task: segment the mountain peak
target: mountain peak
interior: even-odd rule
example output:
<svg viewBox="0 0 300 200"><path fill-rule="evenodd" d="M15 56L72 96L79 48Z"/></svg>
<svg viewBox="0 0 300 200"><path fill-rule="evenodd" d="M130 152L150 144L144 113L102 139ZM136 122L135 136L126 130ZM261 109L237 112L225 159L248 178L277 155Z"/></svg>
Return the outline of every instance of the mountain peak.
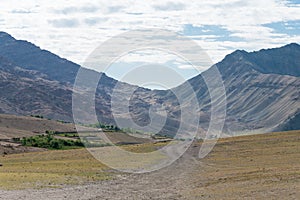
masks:
<svg viewBox="0 0 300 200"><path fill-rule="evenodd" d="M251 53L255 53L267 51L273 52L278 51L291 50L298 49L298 50L300 49L300 45L296 43L291 43L280 47L274 48L262 49L258 51L251 52Z"/></svg>
<svg viewBox="0 0 300 200"><path fill-rule="evenodd" d="M249 53L247 51L238 49L238 50L235 51L231 54L242 54Z"/></svg>
<svg viewBox="0 0 300 200"><path fill-rule="evenodd" d="M288 44L282 47L293 47L300 48L300 45L297 43L292 43Z"/></svg>
<svg viewBox="0 0 300 200"><path fill-rule="evenodd" d="M262 73L269 74L274 74L287 75L299 77L300 75L300 45L296 43L292 43L278 48L269 49L265 49L255 52L249 53L248 57L249 61L250 61L255 64L254 68L258 71Z"/></svg>
<svg viewBox="0 0 300 200"><path fill-rule="evenodd" d="M48 76L49 79L54 80L58 80L62 82L68 82L73 83L75 79L78 70L80 66L79 65L65 59L63 59L56 55L48 51L40 49L41 48L27 41L21 40L17 40L7 33L4 32L0 32L0 56L5 58L11 62L28 70L32 70L39 71Z"/></svg>
<svg viewBox="0 0 300 200"><path fill-rule="evenodd" d="M235 51L225 57L226 59L226 57L229 58L227 57L239 58L240 60L240 58L245 56L250 53L246 52L248 51L242 50L235 50Z"/></svg>
<svg viewBox="0 0 300 200"><path fill-rule="evenodd" d="M4 43L8 41L13 41L16 39L13 37L9 34L5 32L0 31L0 43Z"/></svg>
<svg viewBox="0 0 300 200"><path fill-rule="evenodd" d="M236 70L241 70L240 66L246 63L250 64L249 66L255 70L261 73L268 74L273 74L288 75L293 76L300 77L300 45L296 43L291 43L284 46L278 48L264 49L258 50L260 51L249 52L242 50L237 50L232 53L228 55L218 64L223 71L225 72L229 70L232 71L233 63L239 62L239 64L235 66Z"/></svg>

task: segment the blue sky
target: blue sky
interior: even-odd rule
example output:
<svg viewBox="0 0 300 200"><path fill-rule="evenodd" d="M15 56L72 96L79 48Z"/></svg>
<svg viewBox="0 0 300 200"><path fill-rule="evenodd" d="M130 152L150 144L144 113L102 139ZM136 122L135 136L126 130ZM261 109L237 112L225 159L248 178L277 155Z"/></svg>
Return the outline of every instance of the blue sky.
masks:
<svg viewBox="0 0 300 200"><path fill-rule="evenodd" d="M287 34L291 36L296 36L300 34L300 20L296 20L292 21L285 21L270 23L263 25L266 27L268 27L272 29L274 33L285 34Z"/></svg>
<svg viewBox="0 0 300 200"><path fill-rule="evenodd" d="M71 0L61 1L57 0L47 1L25 0L1 1L0 14L0 30L5 31L18 39L27 40L54 53L80 64L84 62L90 53L103 42L117 35L131 30L147 28L154 28L170 30L183 35L192 39L207 52L213 63L220 61L226 55L237 49L253 51L263 48L278 47L293 42L300 43L300 0L254 0L250 1L236 0L214 0L190 1L180 0L172 1L156 0L145 3L145 1L119 0L114 1L102 0ZM160 64L170 64L180 70L186 79L197 74L184 64L173 60L167 56ZM142 54L138 56L127 56L130 60L123 59L124 66L129 66L136 63L153 58L154 63L157 59ZM206 69L201 67L200 72ZM114 76L113 70L110 75ZM116 73L118 68L116 63Z"/></svg>

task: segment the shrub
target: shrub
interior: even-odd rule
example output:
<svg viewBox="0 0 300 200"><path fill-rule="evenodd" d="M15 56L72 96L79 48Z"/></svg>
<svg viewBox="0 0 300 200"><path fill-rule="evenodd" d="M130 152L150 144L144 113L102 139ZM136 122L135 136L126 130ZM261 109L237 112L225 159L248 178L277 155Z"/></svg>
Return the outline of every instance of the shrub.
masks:
<svg viewBox="0 0 300 200"><path fill-rule="evenodd" d="M58 139L53 136L53 135L47 134L49 135L42 135L25 138L21 139L21 144L24 146L29 146L42 148L55 149L63 149L67 147L82 147L84 146L82 142L79 140L74 141L65 139Z"/></svg>

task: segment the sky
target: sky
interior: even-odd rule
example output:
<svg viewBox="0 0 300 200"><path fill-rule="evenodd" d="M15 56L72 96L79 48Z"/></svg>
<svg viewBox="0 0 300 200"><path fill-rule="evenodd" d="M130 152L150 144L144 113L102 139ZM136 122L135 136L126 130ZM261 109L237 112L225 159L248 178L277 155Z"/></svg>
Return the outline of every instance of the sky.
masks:
<svg viewBox="0 0 300 200"><path fill-rule="evenodd" d="M16 38L29 41L62 57L83 65L91 53L104 42L128 31L140 29L162 29L172 31L196 42L207 54L212 63L220 62L228 54L237 49L242 49L248 51L254 51L264 48L278 47L293 42L300 43L300 0L253 0L249 1L241 0L214 0L188 1L184 0L168 1L161 0L147 1L117 0L113 1L109 0L53 0L49 1L27 0L0 0L0 31L4 31ZM120 66L132 71L132 65L141 65L141 61L152 64L158 62L159 65L168 65L174 68L187 79L208 68L210 65L196 66L196 70L183 61L179 61L171 54L163 56L155 50L151 53L139 50L121 57L114 65L114 70L108 70L108 74L120 80L124 74L120 73Z"/></svg>

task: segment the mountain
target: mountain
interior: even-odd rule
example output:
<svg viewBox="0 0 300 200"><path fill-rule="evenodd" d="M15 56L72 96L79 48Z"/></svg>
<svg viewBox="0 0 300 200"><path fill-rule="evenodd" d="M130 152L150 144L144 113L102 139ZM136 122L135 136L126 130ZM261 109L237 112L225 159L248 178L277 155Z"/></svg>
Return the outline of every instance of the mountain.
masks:
<svg viewBox="0 0 300 200"><path fill-rule="evenodd" d="M300 45L299 45L295 43L292 43L280 48L269 49L265 50L261 50L257 52L249 53L244 55L249 62L253 63L253 68L258 71L265 74L273 74L288 75L293 76L300 77Z"/></svg>
<svg viewBox="0 0 300 200"><path fill-rule="evenodd" d="M73 83L75 79L77 72L80 67L79 65L62 58L48 51L41 49L30 42L21 40L17 40L10 35L4 32L0 32L0 55L8 60L12 62L16 65L28 70L34 70L42 73L47 76L47 79L54 80L61 82L68 82Z"/></svg>
<svg viewBox="0 0 300 200"><path fill-rule="evenodd" d="M72 97L73 85L80 66L72 62L62 58L48 51L42 49L29 42L21 40L17 40L10 35L4 32L0 32L0 75L2 78L0 81L1 96L0 97L0 113L24 115L42 115L48 118L57 119L67 121L73 121L72 108ZM115 86L119 82L101 73L91 70L83 69L92 76L101 75L101 81L97 88L96 99L96 104L99 121L110 124L114 124L110 106L110 97ZM123 88L137 88L125 83L121 83ZM138 91L146 92L151 90L140 88ZM84 110L82 110L82 115L89 115Z"/></svg>
<svg viewBox="0 0 300 200"><path fill-rule="evenodd" d="M45 79L45 75L38 71L25 69L14 64L2 57L0 57L0 113L14 114L21 115L42 114L47 117L56 119L69 120L71 119L71 110L70 101L72 90L69 86L61 84L57 81Z"/></svg>
<svg viewBox="0 0 300 200"><path fill-rule="evenodd" d="M220 62L201 74L191 79L187 82L173 89L175 92L183 95L187 103L193 94L185 94L189 84L192 85L200 105L200 127L207 130L210 122L211 106L211 101L209 92L203 77L207 78L213 82L215 74L213 68L216 67L220 72L226 92L226 96L227 106L224 133L231 135L239 135L253 132L260 133L273 131L290 130L299 129L300 101L300 80L299 76L300 64L300 46L294 43L278 48L258 51L249 53L245 51L238 50L228 55ZM154 96L160 101L170 104L174 103L176 99L170 91L159 91ZM179 111L178 106L174 106L172 113ZM173 120L179 118L178 114Z"/></svg>
<svg viewBox="0 0 300 200"><path fill-rule="evenodd" d="M293 121L293 124L299 124L296 119L300 111L300 46L297 44L290 44L279 48L271 49L248 53L248 52L238 50L227 56L220 62L216 64L222 76L223 82L226 89L227 105L227 115L225 127L227 133L236 134L253 131L258 132L277 131L282 130L295 129L298 127L287 125ZM190 81L195 82L200 79L196 77Z"/></svg>
<svg viewBox="0 0 300 200"><path fill-rule="evenodd" d="M119 83L118 98L125 98L127 91L135 91L131 97L129 107L130 115L120 115L121 120L125 125L131 119L142 127L152 123L160 127L164 114L156 113L156 122L152 122L149 116L149 111L154 108L166 107L167 120L161 132L168 135L174 134L179 128L182 110L174 92L182 97L184 101L184 108L193 110L193 106L189 103L195 93L200 109L196 111L201 115L199 124L202 130L206 130L209 124L211 109L211 101L209 92L204 80L203 75L212 81L216 78L212 70L216 67L220 71L226 91L227 113L224 132L230 135L242 134L252 132L261 132L298 129L300 122L300 77L300 48L298 44L293 43L279 48L262 50L249 53L245 51L238 50L228 55L220 62L216 64L206 71L171 90L151 90L124 83ZM46 117L68 121L72 121L72 101L73 83L80 66L47 51L43 50L31 43L15 39L7 33L0 32L0 113L6 113L22 115L38 114ZM101 73L101 80L97 87L95 98L98 121L105 123L115 123L111 110L111 99L115 86L119 82ZM92 76L99 75L99 73L88 69L83 69ZM190 83L195 92L191 94L187 88ZM118 107L127 107L124 100L119 103ZM79 108L83 116L88 116L84 109ZM82 89L83 94L89 90Z"/></svg>

